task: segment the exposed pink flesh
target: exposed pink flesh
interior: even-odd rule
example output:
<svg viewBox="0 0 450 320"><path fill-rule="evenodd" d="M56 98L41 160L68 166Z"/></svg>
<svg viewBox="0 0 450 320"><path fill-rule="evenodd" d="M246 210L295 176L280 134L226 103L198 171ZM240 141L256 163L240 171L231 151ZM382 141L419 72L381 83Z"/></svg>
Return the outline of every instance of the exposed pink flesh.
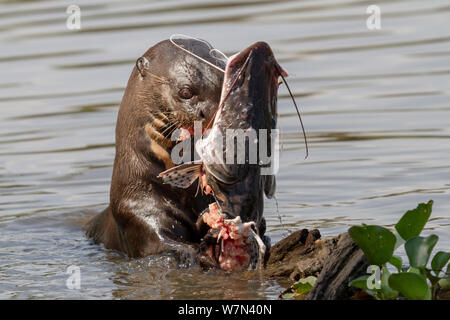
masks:
<svg viewBox="0 0 450 320"><path fill-rule="evenodd" d="M218 241L222 241L222 247L218 261L221 269L228 271L235 271L247 269L250 263L251 247L249 239L251 226L255 223L251 222L245 223L241 223L240 217L233 219L225 219L225 215L220 213L216 203L214 203L209 205L209 211L203 215L203 221L213 229L218 229L219 231Z"/></svg>
<svg viewBox="0 0 450 320"><path fill-rule="evenodd" d="M180 142L189 139L193 133L193 128L186 127L182 127L184 128L181 128L181 132L179 138L178 137L178 142Z"/></svg>

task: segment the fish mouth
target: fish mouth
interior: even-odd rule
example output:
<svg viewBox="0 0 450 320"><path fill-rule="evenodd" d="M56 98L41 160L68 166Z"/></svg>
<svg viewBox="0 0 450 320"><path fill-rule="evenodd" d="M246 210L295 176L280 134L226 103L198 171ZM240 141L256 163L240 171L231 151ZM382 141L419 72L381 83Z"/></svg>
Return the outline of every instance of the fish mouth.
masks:
<svg viewBox="0 0 450 320"><path fill-rule="evenodd" d="M238 85L238 78L244 75L252 75L261 77L264 70L274 72L278 75L273 77L278 83L278 76L282 75L287 78L288 74L287 71L281 67L275 59L273 52L269 45L265 42L256 42L244 50L230 57L225 70L225 75L222 88L221 101L221 105L227 99L229 92L233 91ZM252 82L256 83L263 83L262 79ZM245 84L243 83L241 82L241 86ZM248 64L252 62L250 66ZM248 80L246 84L248 85Z"/></svg>
<svg viewBox="0 0 450 320"><path fill-rule="evenodd" d="M244 65L245 65L249 58L252 54L255 55L253 59L259 62L267 61L268 63L273 62L275 65L275 69L281 73L286 77L288 74L276 61L272 50L269 45L265 42L256 42L244 50L230 57L226 69L225 74L224 85L228 85L225 83L230 80L237 71L239 69Z"/></svg>

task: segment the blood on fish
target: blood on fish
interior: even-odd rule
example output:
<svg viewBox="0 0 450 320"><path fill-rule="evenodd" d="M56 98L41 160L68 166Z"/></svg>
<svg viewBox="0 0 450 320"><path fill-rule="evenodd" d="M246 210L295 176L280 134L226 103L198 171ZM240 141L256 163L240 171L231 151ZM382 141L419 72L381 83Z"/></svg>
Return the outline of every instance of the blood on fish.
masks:
<svg viewBox="0 0 450 320"><path fill-rule="evenodd" d="M225 219L226 215L219 212L216 202L209 205L209 211L205 212L203 216L203 220L210 228L220 230L218 234L218 241L222 241L221 246L221 250L218 261L220 268L226 271L230 271L243 270L248 268L250 264L251 254L251 246L249 238L251 233L250 230L254 222L242 223L242 222L239 216L234 219Z"/></svg>

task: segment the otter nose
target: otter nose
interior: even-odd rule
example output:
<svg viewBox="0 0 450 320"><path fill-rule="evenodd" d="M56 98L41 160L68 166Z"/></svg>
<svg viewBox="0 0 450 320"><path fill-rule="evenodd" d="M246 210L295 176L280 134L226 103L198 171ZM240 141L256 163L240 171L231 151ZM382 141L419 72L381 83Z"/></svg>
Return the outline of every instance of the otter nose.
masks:
<svg viewBox="0 0 450 320"><path fill-rule="evenodd" d="M195 110L195 114L198 120L209 122L211 120L215 113L217 107L216 105L209 102L207 103L201 103L197 105L197 109Z"/></svg>
<svg viewBox="0 0 450 320"><path fill-rule="evenodd" d="M206 116L204 112L203 108L199 108L197 111L197 116L202 119L206 119Z"/></svg>

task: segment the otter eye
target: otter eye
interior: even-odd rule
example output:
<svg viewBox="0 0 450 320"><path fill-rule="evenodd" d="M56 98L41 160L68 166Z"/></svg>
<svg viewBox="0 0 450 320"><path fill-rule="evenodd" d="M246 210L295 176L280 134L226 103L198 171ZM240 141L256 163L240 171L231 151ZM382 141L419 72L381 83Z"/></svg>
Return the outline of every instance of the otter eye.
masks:
<svg viewBox="0 0 450 320"><path fill-rule="evenodd" d="M193 97L193 93L191 89L188 87L183 87L179 92L179 96L183 99L189 99Z"/></svg>

